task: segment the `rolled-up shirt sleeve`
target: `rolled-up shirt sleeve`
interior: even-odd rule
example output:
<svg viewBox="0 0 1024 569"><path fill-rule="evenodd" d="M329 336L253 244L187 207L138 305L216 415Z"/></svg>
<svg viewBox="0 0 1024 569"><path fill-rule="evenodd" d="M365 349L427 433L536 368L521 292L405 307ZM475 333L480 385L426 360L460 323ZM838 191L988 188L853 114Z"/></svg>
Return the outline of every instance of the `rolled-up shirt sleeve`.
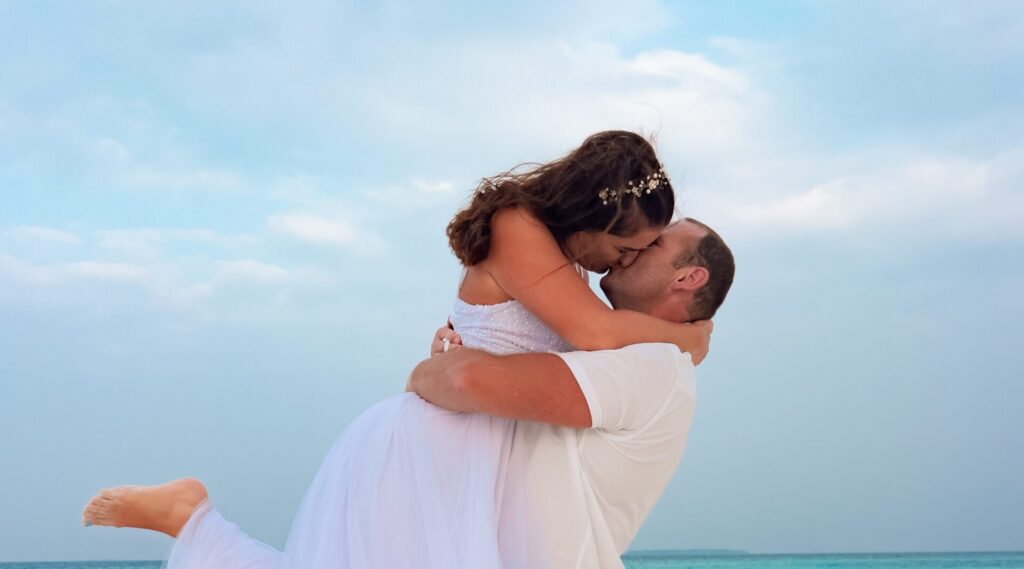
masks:
<svg viewBox="0 0 1024 569"><path fill-rule="evenodd" d="M627 430L641 427L651 419L663 405L672 389L677 387L685 369L692 369L692 361L689 354L682 352L673 344L655 343L631 345L620 349L589 352L573 352L556 354L563 359L576 379L589 407L592 419L592 428L612 430Z"/></svg>

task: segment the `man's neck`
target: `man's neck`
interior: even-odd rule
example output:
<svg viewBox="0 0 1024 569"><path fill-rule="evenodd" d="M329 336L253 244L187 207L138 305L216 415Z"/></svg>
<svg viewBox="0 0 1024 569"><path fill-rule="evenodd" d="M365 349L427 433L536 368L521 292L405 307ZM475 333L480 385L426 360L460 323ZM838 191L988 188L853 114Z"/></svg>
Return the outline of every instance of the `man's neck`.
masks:
<svg viewBox="0 0 1024 569"><path fill-rule="evenodd" d="M686 322L690 321L688 309L689 304L692 299L679 294L668 295L645 311L649 314L658 318L672 322Z"/></svg>

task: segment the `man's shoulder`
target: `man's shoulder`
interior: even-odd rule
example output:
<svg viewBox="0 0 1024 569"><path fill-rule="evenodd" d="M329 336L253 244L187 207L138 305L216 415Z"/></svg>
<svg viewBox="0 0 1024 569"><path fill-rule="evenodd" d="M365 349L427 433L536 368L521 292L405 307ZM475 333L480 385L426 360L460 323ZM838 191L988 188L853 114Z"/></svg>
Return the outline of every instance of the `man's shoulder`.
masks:
<svg viewBox="0 0 1024 569"><path fill-rule="evenodd" d="M689 353L680 351L676 345L671 343L649 342L628 345L620 348L588 351L579 350L564 352L553 352L561 356L576 357L598 357L627 359L634 358L658 358L677 363L681 365L687 364L692 365L692 360Z"/></svg>
<svg viewBox="0 0 1024 569"><path fill-rule="evenodd" d="M559 354L575 378L588 404L594 428L616 431L638 429L670 401L679 398L695 397L692 361L689 354L680 352L674 344L647 343L628 346L621 349Z"/></svg>
<svg viewBox="0 0 1024 569"><path fill-rule="evenodd" d="M694 368L690 353L680 351L676 345L669 343L641 343L609 350L564 352L557 354L567 363L574 374L578 371L585 373L591 368L599 367L604 371L632 377L653 375L662 377L691 375Z"/></svg>

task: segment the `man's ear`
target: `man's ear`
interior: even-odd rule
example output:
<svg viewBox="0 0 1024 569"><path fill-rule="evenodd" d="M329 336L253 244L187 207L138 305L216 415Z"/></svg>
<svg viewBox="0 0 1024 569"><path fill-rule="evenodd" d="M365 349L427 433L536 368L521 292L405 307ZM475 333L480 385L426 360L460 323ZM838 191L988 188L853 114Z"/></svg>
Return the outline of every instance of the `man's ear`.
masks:
<svg viewBox="0 0 1024 569"><path fill-rule="evenodd" d="M698 266L688 266L677 270L672 283L672 289L678 291L687 291L692 292L697 290L707 284L709 277L709 272L706 268Z"/></svg>

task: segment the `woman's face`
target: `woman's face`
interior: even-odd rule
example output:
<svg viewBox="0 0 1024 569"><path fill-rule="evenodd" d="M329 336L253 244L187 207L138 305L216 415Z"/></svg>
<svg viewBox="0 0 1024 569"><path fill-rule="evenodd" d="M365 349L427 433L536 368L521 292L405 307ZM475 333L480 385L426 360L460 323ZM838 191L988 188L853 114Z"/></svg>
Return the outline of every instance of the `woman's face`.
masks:
<svg viewBox="0 0 1024 569"><path fill-rule="evenodd" d="M628 266L635 260L638 253L652 244L658 237L665 226L646 226L630 236L620 236L604 232L586 231L573 234L566 241L565 246L568 255L586 270L597 273L602 273L615 265Z"/></svg>

